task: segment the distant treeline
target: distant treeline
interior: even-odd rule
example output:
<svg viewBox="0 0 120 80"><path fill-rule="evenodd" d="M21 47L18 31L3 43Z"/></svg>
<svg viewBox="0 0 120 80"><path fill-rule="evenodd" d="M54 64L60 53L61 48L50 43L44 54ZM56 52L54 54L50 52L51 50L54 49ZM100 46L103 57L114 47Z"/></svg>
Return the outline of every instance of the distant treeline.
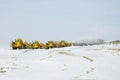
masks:
<svg viewBox="0 0 120 80"><path fill-rule="evenodd" d="M104 44L106 42L102 39L98 39L94 40L82 40L74 42L73 41L73 46L81 46L94 45Z"/></svg>
<svg viewBox="0 0 120 80"><path fill-rule="evenodd" d="M113 41L109 42L109 43L116 44L120 44L120 40L117 40Z"/></svg>

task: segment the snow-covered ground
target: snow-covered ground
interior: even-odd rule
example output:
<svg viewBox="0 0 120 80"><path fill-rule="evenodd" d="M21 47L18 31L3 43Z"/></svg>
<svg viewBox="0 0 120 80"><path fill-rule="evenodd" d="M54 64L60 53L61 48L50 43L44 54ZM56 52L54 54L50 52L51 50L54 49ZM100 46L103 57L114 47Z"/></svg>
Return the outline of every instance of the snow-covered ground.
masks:
<svg viewBox="0 0 120 80"><path fill-rule="evenodd" d="M29 50L30 49L22 50L12 50L5 46L0 47L0 80L120 80L120 45L116 45L109 44L105 45L101 45L87 46L82 47L78 46L67 47L63 48L56 48L47 50L43 49Z"/></svg>

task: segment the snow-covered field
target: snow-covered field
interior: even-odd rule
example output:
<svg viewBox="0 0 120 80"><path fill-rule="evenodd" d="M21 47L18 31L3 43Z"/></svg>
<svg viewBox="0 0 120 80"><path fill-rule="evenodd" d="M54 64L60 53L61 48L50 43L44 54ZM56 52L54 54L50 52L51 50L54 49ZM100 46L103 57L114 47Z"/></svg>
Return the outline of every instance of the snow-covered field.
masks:
<svg viewBox="0 0 120 80"><path fill-rule="evenodd" d="M102 45L86 46L82 47L78 46L67 47L63 48L56 48L47 50L43 49L29 50L30 49L22 50L12 50L5 46L0 47L0 80L120 80L120 45L114 45L111 44L107 45Z"/></svg>

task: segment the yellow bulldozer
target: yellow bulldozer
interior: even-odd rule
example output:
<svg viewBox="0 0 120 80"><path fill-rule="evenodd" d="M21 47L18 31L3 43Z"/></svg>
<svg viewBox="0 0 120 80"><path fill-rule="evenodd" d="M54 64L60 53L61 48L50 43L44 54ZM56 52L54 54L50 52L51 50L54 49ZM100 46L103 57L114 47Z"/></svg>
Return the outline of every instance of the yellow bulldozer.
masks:
<svg viewBox="0 0 120 80"><path fill-rule="evenodd" d="M45 44L41 42L42 43L39 43L40 50L41 49L48 49L48 46Z"/></svg>
<svg viewBox="0 0 120 80"><path fill-rule="evenodd" d="M48 41L46 44L48 48L55 48L55 45L53 41Z"/></svg>
<svg viewBox="0 0 120 80"><path fill-rule="evenodd" d="M58 41L48 41L47 43L43 43L38 41L37 40L32 42L33 43L29 43L26 41L22 42L24 41L20 38L16 38L15 41L11 41L10 46L12 49L43 49L56 48L64 47L68 47L72 45L70 42L64 40Z"/></svg>
<svg viewBox="0 0 120 80"><path fill-rule="evenodd" d="M61 48L62 47L66 47L66 43L63 39L60 43Z"/></svg>
<svg viewBox="0 0 120 80"><path fill-rule="evenodd" d="M27 49L31 49L32 47L30 42L29 44L26 40L24 43L23 41L23 45L24 47L22 48Z"/></svg>
<svg viewBox="0 0 120 80"><path fill-rule="evenodd" d="M60 48L61 46L59 41L55 41L54 44L56 48Z"/></svg>
<svg viewBox="0 0 120 80"><path fill-rule="evenodd" d="M66 42L66 47L68 47L72 45L71 42L66 41L65 44Z"/></svg>
<svg viewBox="0 0 120 80"><path fill-rule="evenodd" d="M23 49L24 45L23 47L23 42L21 38L16 38L15 41L11 41L10 46L11 47L13 48L11 49Z"/></svg>
<svg viewBox="0 0 120 80"><path fill-rule="evenodd" d="M40 48L39 43L39 41L35 40L37 41L32 42L31 46L33 48L31 49L36 49Z"/></svg>

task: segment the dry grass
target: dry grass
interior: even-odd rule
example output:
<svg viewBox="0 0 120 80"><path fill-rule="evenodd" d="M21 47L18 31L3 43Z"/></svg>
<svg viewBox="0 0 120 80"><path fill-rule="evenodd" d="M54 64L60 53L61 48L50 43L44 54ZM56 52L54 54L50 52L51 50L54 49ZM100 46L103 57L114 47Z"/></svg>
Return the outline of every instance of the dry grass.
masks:
<svg viewBox="0 0 120 80"><path fill-rule="evenodd" d="M91 62L95 61L91 58L86 56L82 56L83 58Z"/></svg>
<svg viewBox="0 0 120 80"><path fill-rule="evenodd" d="M6 71L7 70L3 67L0 68L0 73L5 73Z"/></svg>
<svg viewBox="0 0 120 80"><path fill-rule="evenodd" d="M72 56L74 56L76 55L70 52L61 51L57 53L60 54Z"/></svg>
<svg viewBox="0 0 120 80"><path fill-rule="evenodd" d="M21 53L26 53L33 50L34 49L28 49L26 50L25 50Z"/></svg>

